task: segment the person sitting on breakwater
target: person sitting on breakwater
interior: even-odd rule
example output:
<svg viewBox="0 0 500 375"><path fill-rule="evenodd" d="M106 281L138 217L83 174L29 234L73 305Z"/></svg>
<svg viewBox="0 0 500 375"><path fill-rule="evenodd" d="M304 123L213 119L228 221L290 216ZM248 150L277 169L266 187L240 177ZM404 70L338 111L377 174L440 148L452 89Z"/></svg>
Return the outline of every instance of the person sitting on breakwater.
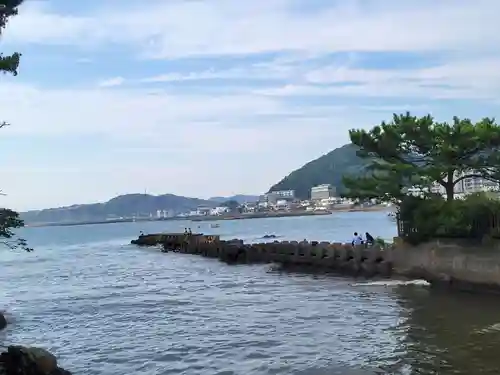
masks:
<svg viewBox="0 0 500 375"><path fill-rule="evenodd" d="M356 232L354 232L354 236L351 243L352 243L353 246L361 245L363 244L363 240L361 236Z"/></svg>
<svg viewBox="0 0 500 375"><path fill-rule="evenodd" d="M374 245L375 240L371 234L367 232L365 234L366 239L366 243L369 247L370 246Z"/></svg>
<svg viewBox="0 0 500 375"><path fill-rule="evenodd" d="M184 233L184 235L188 235L189 233L188 234L188 230L189 229L185 228Z"/></svg>
<svg viewBox="0 0 500 375"><path fill-rule="evenodd" d="M189 237L190 236L192 235L192 231L191 228L189 228L188 233Z"/></svg>

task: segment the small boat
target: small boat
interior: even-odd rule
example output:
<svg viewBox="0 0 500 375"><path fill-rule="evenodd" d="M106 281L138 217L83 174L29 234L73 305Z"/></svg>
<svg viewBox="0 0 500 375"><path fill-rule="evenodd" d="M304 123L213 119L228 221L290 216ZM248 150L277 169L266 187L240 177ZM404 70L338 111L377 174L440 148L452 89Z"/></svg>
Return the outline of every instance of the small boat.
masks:
<svg viewBox="0 0 500 375"><path fill-rule="evenodd" d="M211 224L211 226L209 227L214 228L218 228L221 226L218 224Z"/></svg>

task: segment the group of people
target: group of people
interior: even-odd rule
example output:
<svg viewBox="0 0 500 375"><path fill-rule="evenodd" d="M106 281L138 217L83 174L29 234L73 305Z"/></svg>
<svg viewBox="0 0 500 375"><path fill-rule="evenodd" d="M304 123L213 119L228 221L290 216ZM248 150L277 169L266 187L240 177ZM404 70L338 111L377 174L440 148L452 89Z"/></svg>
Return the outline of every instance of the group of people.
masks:
<svg viewBox="0 0 500 375"><path fill-rule="evenodd" d="M354 246L366 244L368 246L370 246L374 244L375 240L373 236L370 233L366 232L365 235L365 239L363 239L363 237L356 232L354 232L354 235L351 243Z"/></svg>

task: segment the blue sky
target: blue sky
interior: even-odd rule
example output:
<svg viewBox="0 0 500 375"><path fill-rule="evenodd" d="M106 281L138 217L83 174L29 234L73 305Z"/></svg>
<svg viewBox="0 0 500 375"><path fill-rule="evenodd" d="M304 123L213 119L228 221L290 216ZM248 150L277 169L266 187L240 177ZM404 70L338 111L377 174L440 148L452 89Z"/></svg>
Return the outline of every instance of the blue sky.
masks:
<svg viewBox="0 0 500 375"><path fill-rule="evenodd" d="M456 115L477 119L487 116L498 117L500 105L500 27L496 20L500 5L499 1L423 0L260 0L250 1L218 0L192 1L170 0L43 1L27 0L2 34L2 52L21 51L23 55L18 77L0 76L1 118L13 124L2 131L4 157L0 162L4 205L22 210L103 201L119 194L136 192L165 193L203 197L241 193L258 194L302 164L348 142L349 128L368 128L391 118L392 113L408 110L417 114L431 113L441 121Z"/></svg>

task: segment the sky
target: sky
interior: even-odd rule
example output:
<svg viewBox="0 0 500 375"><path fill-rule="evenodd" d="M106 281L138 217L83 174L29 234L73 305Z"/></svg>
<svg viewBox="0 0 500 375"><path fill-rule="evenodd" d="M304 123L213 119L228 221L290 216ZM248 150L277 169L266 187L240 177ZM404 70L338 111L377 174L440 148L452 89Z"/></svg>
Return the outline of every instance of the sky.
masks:
<svg viewBox="0 0 500 375"><path fill-rule="evenodd" d="M212 196L262 193L294 169L348 142L349 128L371 128L396 113L408 111L421 116L430 113L440 120L451 120L454 115L478 120L483 117L498 117L500 110L500 25L497 21L500 10L499 0L250 0L126 0L46 1L26 0L2 34L2 53L22 52L19 76L0 76L0 114L11 126L0 130L3 154L0 165L2 197L0 205L21 210L105 201L116 195L130 193L173 194L206 198Z"/></svg>

